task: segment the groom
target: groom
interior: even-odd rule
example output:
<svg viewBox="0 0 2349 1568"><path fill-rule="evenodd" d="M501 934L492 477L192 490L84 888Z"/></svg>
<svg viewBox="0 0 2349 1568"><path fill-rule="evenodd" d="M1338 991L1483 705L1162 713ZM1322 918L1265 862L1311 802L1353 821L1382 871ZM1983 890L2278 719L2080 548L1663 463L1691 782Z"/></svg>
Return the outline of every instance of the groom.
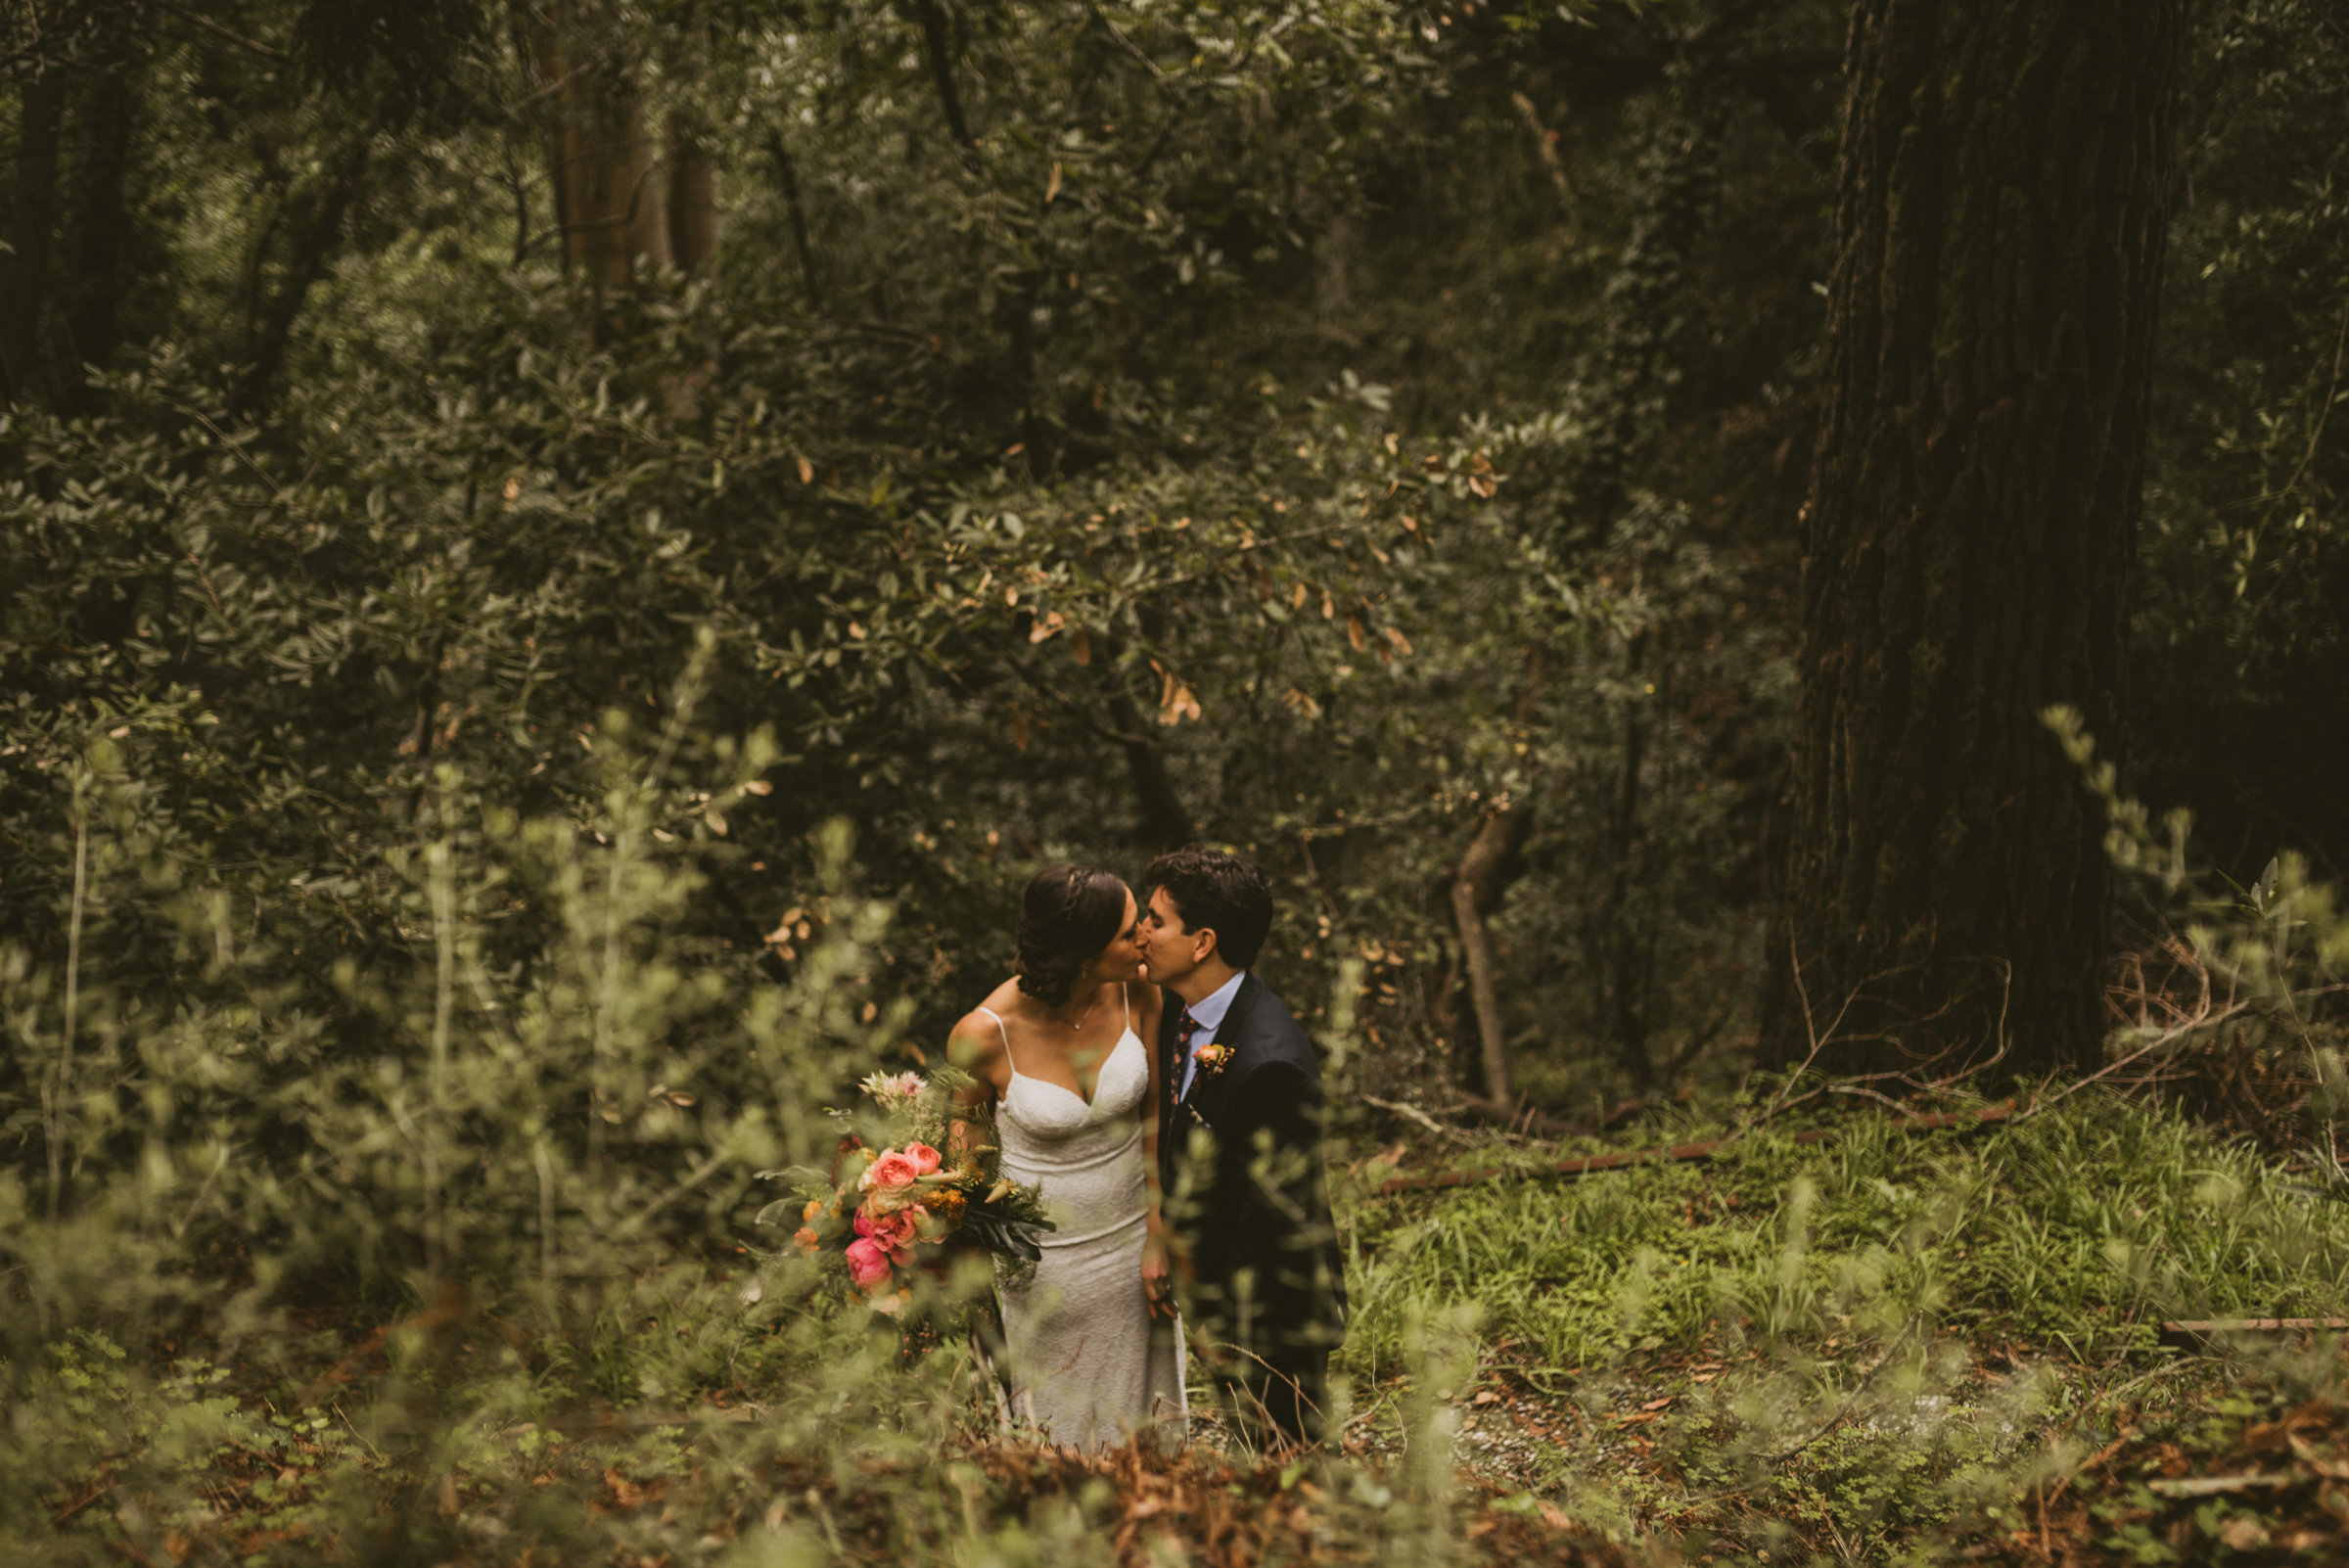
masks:
<svg viewBox="0 0 2349 1568"><path fill-rule="evenodd" d="M1273 1441L1298 1446L1320 1437L1329 1349L1344 1337L1345 1292L1321 1162L1322 1091L1315 1050L1288 1007L1249 970L1272 925L1272 897L1259 868L1227 854L1194 848L1160 855L1144 871L1150 898L1139 927L1149 977L1166 990L1160 1034L1159 1157L1162 1194L1195 1343L1244 1423L1268 1422ZM1171 1307L1174 1283L1163 1262L1144 1266L1154 1308Z"/></svg>

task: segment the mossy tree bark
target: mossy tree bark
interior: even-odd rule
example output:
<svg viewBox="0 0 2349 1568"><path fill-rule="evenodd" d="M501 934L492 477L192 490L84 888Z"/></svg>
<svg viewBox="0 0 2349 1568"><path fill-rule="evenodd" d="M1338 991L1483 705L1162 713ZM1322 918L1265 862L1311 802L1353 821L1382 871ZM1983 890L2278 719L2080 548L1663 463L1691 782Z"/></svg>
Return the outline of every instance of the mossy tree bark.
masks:
<svg viewBox="0 0 2349 1568"><path fill-rule="evenodd" d="M2079 707L2108 750L2117 742L2128 576L2139 515L2149 366L2165 241L2173 98L2185 0L1857 0L1851 23L1822 424L1806 511L1801 706L1784 924L1776 939L1765 1042L1778 1060L1845 1074L1979 1064L2004 1046L2001 1071L2022 1074L2085 1061L2099 1039L2109 892L2101 820L2038 716L2054 702Z"/></svg>

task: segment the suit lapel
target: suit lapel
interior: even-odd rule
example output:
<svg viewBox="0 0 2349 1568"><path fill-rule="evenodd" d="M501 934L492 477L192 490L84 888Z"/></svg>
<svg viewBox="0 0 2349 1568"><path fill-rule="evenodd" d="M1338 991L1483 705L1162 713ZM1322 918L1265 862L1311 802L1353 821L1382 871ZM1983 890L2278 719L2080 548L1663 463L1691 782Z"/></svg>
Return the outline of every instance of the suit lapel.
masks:
<svg viewBox="0 0 2349 1568"><path fill-rule="evenodd" d="M1245 974L1229 1007L1215 1034L1214 1042L1236 1052L1240 1027L1249 1010L1265 989L1251 970ZM1209 1090L1220 1083L1221 1075L1202 1071L1194 1076L1188 1091L1178 1103L1178 1108L1187 1108L1212 1126L1212 1120L1205 1116L1201 1100L1219 1098Z"/></svg>

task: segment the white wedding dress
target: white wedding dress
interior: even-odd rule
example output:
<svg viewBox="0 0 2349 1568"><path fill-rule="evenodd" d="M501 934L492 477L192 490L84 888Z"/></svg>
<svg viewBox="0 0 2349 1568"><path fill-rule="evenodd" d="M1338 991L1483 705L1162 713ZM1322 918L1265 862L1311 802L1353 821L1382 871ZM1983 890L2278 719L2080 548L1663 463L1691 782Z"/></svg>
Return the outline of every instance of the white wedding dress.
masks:
<svg viewBox="0 0 2349 1568"><path fill-rule="evenodd" d="M1162 1430L1179 1440L1185 1419L1184 1350L1178 1323L1151 1319L1140 1274L1148 1223L1141 1116L1147 1114L1148 1063L1144 1045L1128 1025L1103 1064L1090 1103L1073 1090L1019 1074L1001 1018L982 1006L1002 1033L1012 1075L996 1116L1002 1173L1020 1183L1039 1183L1046 1213L1058 1228L1039 1237L1042 1259L1024 1282L1006 1276L1000 1288L1010 1385L1007 1411L1049 1442L1092 1450L1122 1444L1137 1432Z"/></svg>

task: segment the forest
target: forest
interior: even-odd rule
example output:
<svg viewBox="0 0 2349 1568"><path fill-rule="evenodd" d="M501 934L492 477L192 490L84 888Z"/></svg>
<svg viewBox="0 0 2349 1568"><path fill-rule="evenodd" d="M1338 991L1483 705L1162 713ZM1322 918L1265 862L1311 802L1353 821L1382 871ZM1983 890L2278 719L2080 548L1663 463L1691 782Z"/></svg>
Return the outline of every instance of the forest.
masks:
<svg viewBox="0 0 2349 1568"><path fill-rule="evenodd" d="M2321 0L3 0L0 72L0 1556L13 1563L785 1564L2313 1562L2349 1535L2349 18ZM956 1318L989 1285L958 1272L934 1327L881 1317L823 1282L772 1222L778 1173L831 1156L867 1074L936 1070L949 1027L1011 972L1020 889L1050 862L1141 868L1190 843L1260 864L1277 911L1257 970L1311 1035L1329 1092L1323 1155L1352 1305L1319 1448L1268 1456L1207 1418L1185 1446L1092 1454L1007 1440Z"/></svg>

